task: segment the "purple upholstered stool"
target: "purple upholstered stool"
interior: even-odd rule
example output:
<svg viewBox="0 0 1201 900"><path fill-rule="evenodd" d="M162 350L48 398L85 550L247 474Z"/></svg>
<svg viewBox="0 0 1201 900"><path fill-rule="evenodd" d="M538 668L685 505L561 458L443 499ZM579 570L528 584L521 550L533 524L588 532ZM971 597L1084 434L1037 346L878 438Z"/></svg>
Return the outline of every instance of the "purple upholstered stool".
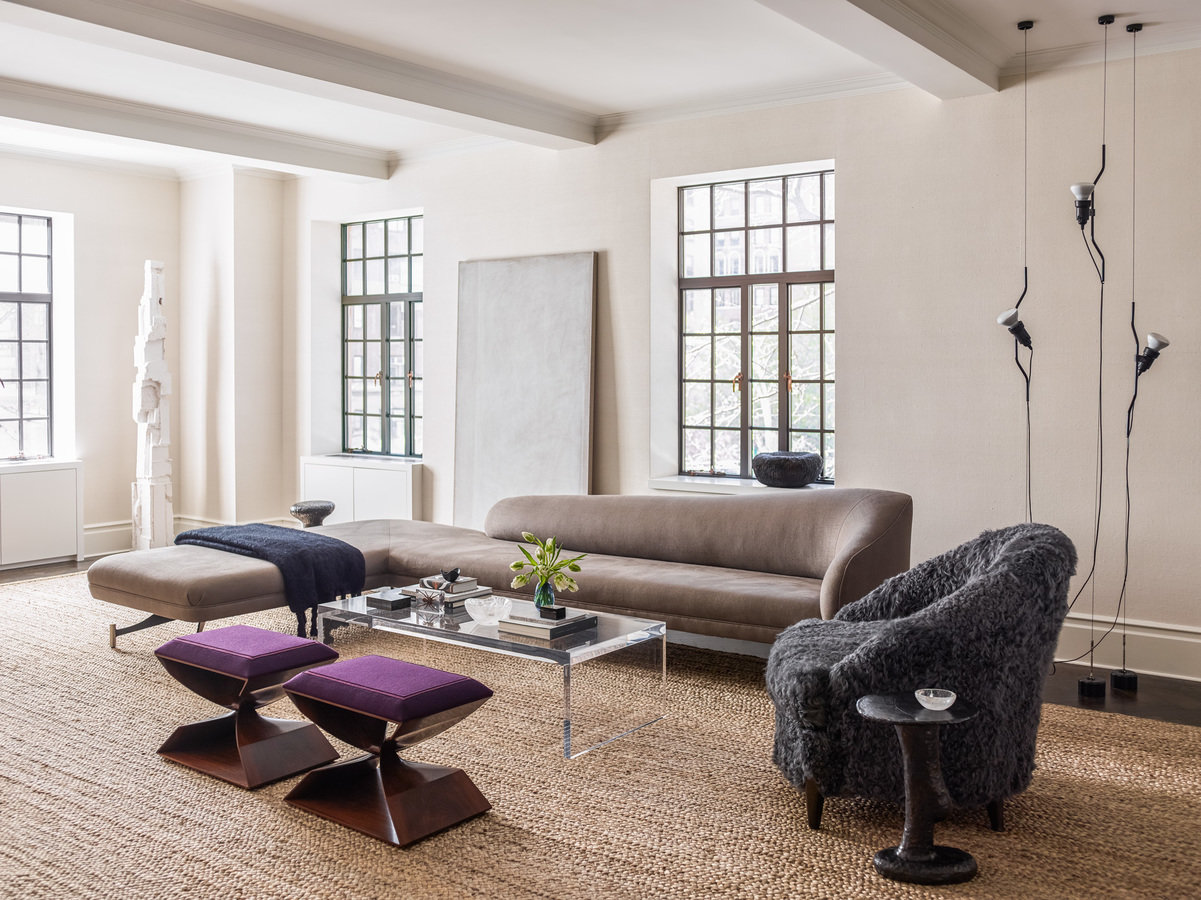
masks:
<svg viewBox="0 0 1201 900"><path fill-rule="evenodd" d="M369 753L364 756L335 763L308 773L284 799L290 804L395 845L402 847L491 809L490 805L463 770L400 760L397 751L445 731L481 706L494 693L474 679L382 656L368 655L301 673L283 686L299 710L331 734ZM391 735L387 736L388 722L398 723Z"/></svg>
<svg viewBox="0 0 1201 900"><path fill-rule="evenodd" d="M337 760L338 754L317 727L305 721L264 718L256 710L284 696L283 683L298 673L338 657L337 652L319 642L242 625L235 625L172 639L154 651L168 672L185 686L213 702L231 709L229 714L179 727L157 751L164 757L242 787L253 788Z"/></svg>

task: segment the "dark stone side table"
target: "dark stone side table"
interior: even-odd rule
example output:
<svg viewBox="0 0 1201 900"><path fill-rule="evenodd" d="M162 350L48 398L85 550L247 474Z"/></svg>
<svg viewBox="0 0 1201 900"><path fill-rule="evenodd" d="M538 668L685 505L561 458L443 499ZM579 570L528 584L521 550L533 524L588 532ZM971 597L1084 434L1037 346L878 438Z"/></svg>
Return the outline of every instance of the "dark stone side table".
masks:
<svg viewBox="0 0 1201 900"><path fill-rule="evenodd" d="M321 526L325 518L333 512L335 505L332 501L318 500L299 501L291 506L289 512L295 518L306 528Z"/></svg>
<svg viewBox="0 0 1201 900"><path fill-rule="evenodd" d="M952 805L942 774L939 755L939 726L961 723L976 715L976 707L958 697L949 709L938 711L923 708L912 692L907 694L867 695L857 700L857 710L868 720L894 725L902 748L906 797L904 830L900 846L880 850L872 861L878 873L890 879L921 884L949 884L970 880L977 872L977 861L968 852L952 847L935 845L933 841L934 824L945 817Z"/></svg>

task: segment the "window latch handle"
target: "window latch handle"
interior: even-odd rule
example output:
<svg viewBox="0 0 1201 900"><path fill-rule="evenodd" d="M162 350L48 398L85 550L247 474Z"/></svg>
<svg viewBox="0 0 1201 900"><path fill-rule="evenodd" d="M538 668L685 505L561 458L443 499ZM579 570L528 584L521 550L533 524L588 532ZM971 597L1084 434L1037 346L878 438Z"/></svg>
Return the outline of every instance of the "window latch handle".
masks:
<svg viewBox="0 0 1201 900"><path fill-rule="evenodd" d="M785 374L784 379L786 388L786 392L791 393L793 385L793 378L790 372Z"/></svg>
<svg viewBox="0 0 1201 900"><path fill-rule="evenodd" d="M407 372L407 383L409 388L412 388L414 383L414 375L411 370Z"/></svg>
<svg viewBox="0 0 1201 900"><path fill-rule="evenodd" d="M732 392L738 392L741 388L743 379L743 375L740 371L732 380Z"/></svg>

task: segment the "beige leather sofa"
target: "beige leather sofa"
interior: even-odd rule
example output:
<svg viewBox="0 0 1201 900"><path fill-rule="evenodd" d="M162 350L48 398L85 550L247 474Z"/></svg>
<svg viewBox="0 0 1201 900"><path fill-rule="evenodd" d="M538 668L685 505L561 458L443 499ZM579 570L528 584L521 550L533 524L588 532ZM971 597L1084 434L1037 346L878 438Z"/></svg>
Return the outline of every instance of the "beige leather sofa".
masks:
<svg viewBox="0 0 1201 900"><path fill-rule="evenodd" d="M559 597L567 605L665 620L669 628L701 635L769 642L785 627L804 618L827 617L909 566L912 502L907 494L868 489L807 488L736 495L523 496L501 500L489 511L483 531L419 521L373 520L328 526L313 530L355 544L365 555L368 587L404 584L453 566L493 587L507 589L523 531L557 539L571 552L588 554L577 577L580 592ZM267 562L207 548L183 545L120 554L99 559L88 571L90 589L95 598L170 619L203 622L286 605L279 570Z"/></svg>

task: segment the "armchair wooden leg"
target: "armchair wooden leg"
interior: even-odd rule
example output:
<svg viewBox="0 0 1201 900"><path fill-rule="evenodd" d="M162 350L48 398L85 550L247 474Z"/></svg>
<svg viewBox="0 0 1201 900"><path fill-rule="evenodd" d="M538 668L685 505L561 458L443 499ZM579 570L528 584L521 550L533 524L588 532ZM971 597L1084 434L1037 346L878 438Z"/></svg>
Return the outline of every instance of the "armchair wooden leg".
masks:
<svg viewBox="0 0 1201 900"><path fill-rule="evenodd" d="M824 799L814 779L808 778L805 784L805 797L808 826L813 830L818 830L820 826L824 804Z"/></svg>
<svg viewBox="0 0 1201 900"><path fill-rule="evenodd" d="M986 807L989 818L990 826L993 831L1000 832L1005 830L1004 823L1003 800L997 799L989 802Z"/></svg>

